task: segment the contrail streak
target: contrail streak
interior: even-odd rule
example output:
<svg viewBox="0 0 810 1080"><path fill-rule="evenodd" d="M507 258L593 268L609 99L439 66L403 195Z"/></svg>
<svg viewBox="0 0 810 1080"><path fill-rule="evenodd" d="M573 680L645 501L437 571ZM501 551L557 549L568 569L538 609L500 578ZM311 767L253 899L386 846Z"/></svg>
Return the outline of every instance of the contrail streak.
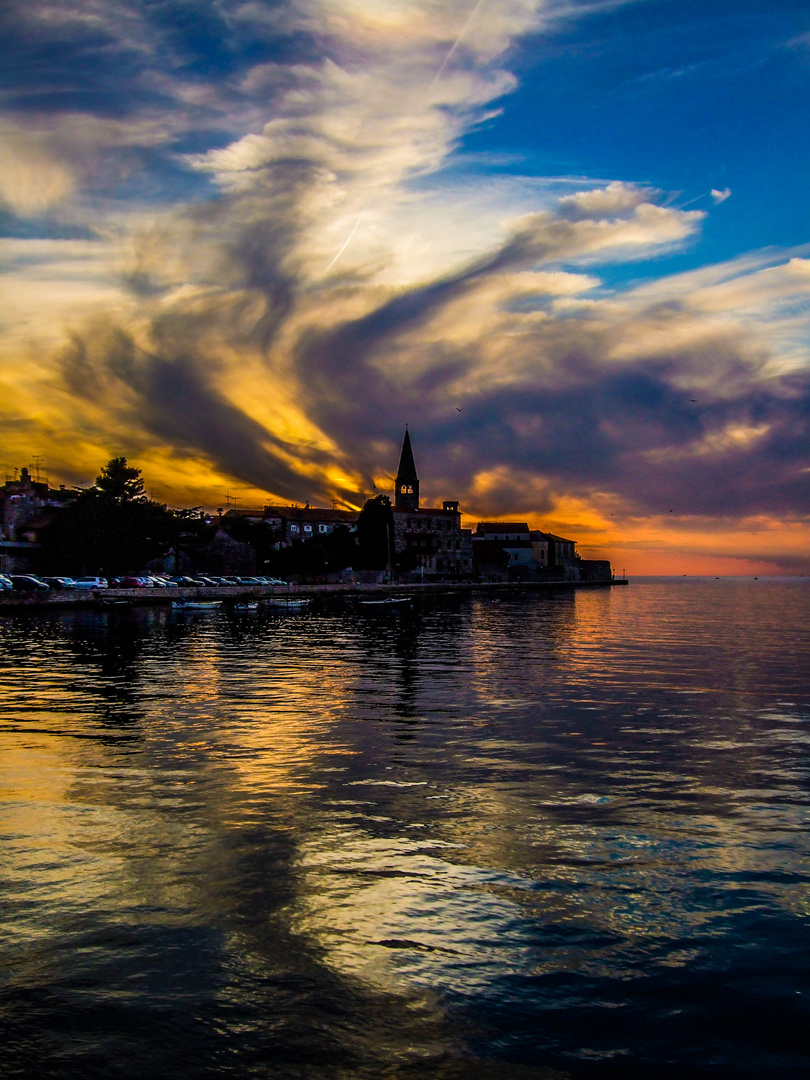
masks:
<svg viewBox="0 0 810 1080"><path fill-rule="evenodd" d="M442 77L448 64L464 37L485 0L477 0L464 25L448 51L437 73L431 83L426 93L425 98L429 97L437 83ZM326 268L324 274L328 273L345 251L354 235L365 212L365 205L345 242Z"/></svg>
<svg viewBox="0 0 810 1080"><path fill-rule="evenodd" d="M442 77L447 66L453 55L467 32L484 0L477 0L477 2L472 10L459 34L447 53L439 70L431 83L427 93L429 96L436 84Z"/></svg>
<svg viewBox="0 0 810 1080"><path fill-rule="evenodd" d="M365 212L365 206L359 215L355 224L344 243L325 270L324 273L327 273L338 260L346 249L354 235Z"/></svg>

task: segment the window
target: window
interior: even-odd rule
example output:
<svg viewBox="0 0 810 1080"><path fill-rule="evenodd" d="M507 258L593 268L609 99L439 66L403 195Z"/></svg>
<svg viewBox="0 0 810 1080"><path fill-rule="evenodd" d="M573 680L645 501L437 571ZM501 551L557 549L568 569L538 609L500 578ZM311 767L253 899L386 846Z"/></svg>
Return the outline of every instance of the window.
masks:
<svg viewBox="0 0 810 1080"><path fill-rule="evenodd" d="M325 524L320 524L318 528L320 533L328 533L329 531L329 526Z"/></svg>
<svg viewBox="0 0 810 1080"><path fill-rule="evenodd" d="M298 533L299 529L298 525L296 524L291 524L290 527L290 532L294 533Z"/></svg>
<svg viewBox="0 0 810 1080"><path fill-rule="evenodd" d="M309 533L313 532L312 531L312 526L310 525L304 525L304 532Z"/></svg>

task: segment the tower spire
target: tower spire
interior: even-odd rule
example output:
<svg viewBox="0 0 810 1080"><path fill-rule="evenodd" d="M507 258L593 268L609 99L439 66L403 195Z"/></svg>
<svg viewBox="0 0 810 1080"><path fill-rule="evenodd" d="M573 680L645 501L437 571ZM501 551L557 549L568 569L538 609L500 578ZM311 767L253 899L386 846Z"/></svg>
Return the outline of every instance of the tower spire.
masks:
<svg viewBox="0 0 810 1080"><path fill-rule="evenodd" d="M396 476L395 497L395 507L399 509L409 509L413 510L419 508L419 482L412 450L409 432L406 425L398 471Z"/></svg>

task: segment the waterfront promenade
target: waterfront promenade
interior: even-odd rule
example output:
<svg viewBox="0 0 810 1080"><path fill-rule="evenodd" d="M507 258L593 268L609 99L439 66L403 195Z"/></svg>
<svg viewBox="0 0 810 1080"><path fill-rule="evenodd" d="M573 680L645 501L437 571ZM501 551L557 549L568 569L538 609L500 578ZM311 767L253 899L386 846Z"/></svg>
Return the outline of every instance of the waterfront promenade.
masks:
<svg viewBox="0 0 810 1080"><path fill-rule="evenodd" d="M537 591L610 588L616 585L627 585L627 578L608 581L585 582L573 581L509 582L439 582L396 584L331 583L292 584L287 586L182 587L174 588L112 588L97 590L58 590L47 593L0 592L0 611L19 608L102 607L111 602L125 601L137 606L167 606L178 600L221 600L225 603L269 599L276 597L308 597L362 594L378 594L396 596L413 596L452 592Z"/></svg>

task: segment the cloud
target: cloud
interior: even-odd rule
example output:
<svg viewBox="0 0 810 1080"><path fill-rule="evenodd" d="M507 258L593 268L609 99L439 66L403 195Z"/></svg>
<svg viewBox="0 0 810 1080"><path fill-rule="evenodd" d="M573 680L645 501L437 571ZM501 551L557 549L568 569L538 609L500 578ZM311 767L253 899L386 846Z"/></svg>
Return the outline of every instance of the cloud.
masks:
<svg viewBox="0 0 810 1080"><path fill-rule="evenodd" d="M615 181L606 186L592 190L576 192L559 200L560 215L576 220L595 218L627 216L662 193L655 190Z"/></svg>
<svg viewBox="0 0 810 1080"><path fill-rule="evenodd" d="M71 168L49 152L43 140L6 126L0 126L0 202L21 217L26 218L46 214L55 209L71 195L75 187L76 179Z"/></svg>
<svg viewBox="0 0 810 1080"><path fill-rule="evenodd" d="M721 190L715 189L711 189L711 196L715 205L718 205L730 197L732 193L730 188L727 187Z"/></svg>
<svg viewBox="0 0 810 1080"><path fill-rule="evenodd" d="M390 481L405 420L410 422L427 497L460 497L473 515L587 506L639 517L675 513L707 521L735 514L807 517L810 387L802 349L810 323L810 275L805 252L759 252L724 264L626 287L604 269L656 258L697 242L705 214L676 208L668 194L639 184L507 177L450 175L465 134L492 115L517 82L508 65L510 43L572 13L565 4L479 4L422 0L369 4L356 0L302 0L275 7L225 0L200 6L196 37L166 6L84 1L72 9L38 0L18 9L14 31L39 71L5 99L7 132L32 179L0 179L5 202L19 215L55 216L88 230L87 240L17 239L8 268L15 303L0 340L7 384L49 418L72 424L90 446L127 443L164 485L199 468L199 488L186 478L192 502L211 501L212 476L274 498L348 499ZM52 72L43 63L59 44L65 63ZM99 62L86 79L77 78L89 55ZM49 91L67 94L69 108L52 105Z"/></svg>

